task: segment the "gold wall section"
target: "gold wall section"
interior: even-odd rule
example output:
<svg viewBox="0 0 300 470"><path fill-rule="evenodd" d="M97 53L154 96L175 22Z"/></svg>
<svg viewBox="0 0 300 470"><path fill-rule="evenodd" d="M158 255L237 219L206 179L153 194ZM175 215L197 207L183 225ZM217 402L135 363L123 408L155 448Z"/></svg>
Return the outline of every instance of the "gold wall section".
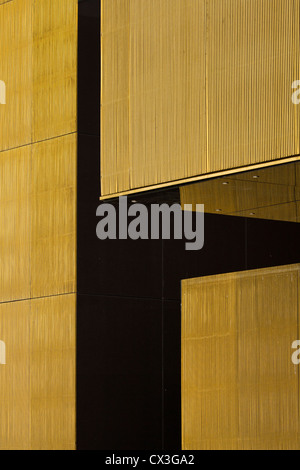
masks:
<svg viewBox="0 0 300 470"><path fill-rule="evenodd" d="M30 301L21 301L23 302L0 303L0 339L6 343L6 365L0 365L0 450L30 450L30 340L29 333Z"/></svg>
<svg viewBox="0 0 300 470"><path fill-rule="evenodd" d="M30 241L31 207L30 203L31 159L31 146L27 146L0 153L0 263L0 302L29 298L30 296Z"/></svg>
<svg viewBox="0 0 300 470"><path fill-rule="evenodd" d="M300 2L296 0L276 0L271 4L262 0L245 1L239 0L120 0L116 1L102 0L102 15L101 160L101 197L163 184L198 176L300 155L300 107L292 103L292 83L298 78L300 67Z"/></svg>
<svg viewBox="0 0 300 470"><path fill-rule="evenodd" d="M33 75L33 119L32 138L34 142L77 131L77 4L77 0L40 0L33 3L33 49L32 53Z"/></svg>
<svg viewBox="0 0 300 470"><path fill-rule="evenodd" d="M32 195L31 218L31 297L36 297L75 292L76 284L76 178L77 134L73 134L32 145Z"/></svg>
<svg viewBox="0 0 300 470"><path fill-rule="evenodd" d="M59 450L71 450L75 448L75 338L76 334L75 323L75 311L76 295L66 295L40 299L0 304L0 337L6 344L6 365L0 365L0 450L10 449Z"/></svg>
<svg viewBox="0 0 300 470"><path fill-rule="evenodd" d="M0 151L9 149L77 131L77 0L68 0L64 1L54 0L15 0L2 4L0 10L0 79L6 83L6 105L1 105L0 118Z"/></svg>
<svg viewBox="0 0 300 470"><path fill-rule="evenodd" d="M0 364L0 449L75 449L75 389L76 265L77 104L77 0L14 0L6 3L0 2L0 79L6 83L6 104L0 106L0 340L6 344L6 364Z"/></svg>
<svg viewBox="0 0 300 470"><path fill-rule="evenodd" d="M30 327L30 367L31 417L31 445L32 449L69 450L75 449L75 380L76 374L75 367L76 345L76 295L63 295L48 298L32 300L31 304Z"/></svg>
<svg viewBox="0 0 300 470"><path fill-rule="evenodd" d="M0 238L0 302L2 302L75 292L76 288L76 169L77 135L71 134L66 136L3 152L0 158L0 221L1 225Z"/></svg>
<svg viewBox="0 0 300 470"><path fill-rule="evenodd" d="M292 363L292 343L299 338L299 309L300 265L287 266L206 277L182 281L182 415L183 449L278 449L300 449L299 367Z"/></svg>
<svg viewBox="0 0 300 470"><path fill-rule="evenodd" d="M24 0L14 0L0 6L0 80L4 81L6 86L6 104L0 106L0 151L16 147L27 144L31 142L32 111L31 107L32 101L32 27L32 18L31 11L32 1Z"/></svg>

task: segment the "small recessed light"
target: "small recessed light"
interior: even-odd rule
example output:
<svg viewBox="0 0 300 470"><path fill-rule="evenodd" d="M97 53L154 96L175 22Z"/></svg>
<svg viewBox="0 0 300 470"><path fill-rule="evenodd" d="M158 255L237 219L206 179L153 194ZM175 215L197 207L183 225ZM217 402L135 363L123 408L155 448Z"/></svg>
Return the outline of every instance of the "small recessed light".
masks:
<svg viewBox="0 0 300 470"><path fill-rule="evenodd" d="M222 209L216 209L216 212L222 212Z"/></svg>
<svg viewBox="0 0 300 470"><path fill-rule="evenodd" d="M131 200L132 203L137 203L137 201L135 200Z"/></svg>
<svg viewBox="0 0 300 470"><path fill-rule="evenodd" d="M260 177L258 175L254 175L253 178L254 179L258 179Z"/></svg>
<svg viewBox="0 0 300 470"><path fill-rule="evenodd" d="M252 216L256 214L253 212L250 213L251 217Z"/></svg>
<svg viewBox="0 0 300 470"><path fill-rule="evenodd" d="M229 182L224 182L221 184L225 185L229 185Z"/></svg>

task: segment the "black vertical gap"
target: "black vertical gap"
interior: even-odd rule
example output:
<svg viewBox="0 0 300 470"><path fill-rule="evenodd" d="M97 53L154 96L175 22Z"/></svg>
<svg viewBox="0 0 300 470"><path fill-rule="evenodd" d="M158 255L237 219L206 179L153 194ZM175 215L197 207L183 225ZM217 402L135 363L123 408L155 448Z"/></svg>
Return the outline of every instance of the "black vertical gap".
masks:
<svg viewBox="0 0 300 470"><path fill-rule="evenodd" d="M86 346L79 327L83 310L80 306L79 297L81 291L81 276L85 272L84 267L88 259L88 254L85 249L90 237L95 231L95 211L99 202L100 186L100 0L78 0L78 56L77 79L77 109L78 131L77 168L77 302L76 313L77 319L76 340L77 344L76 357L76 448L80 450L82 446L82 434L84 430L83 424L86 418L86 409L84 403L89 397L91 391L85 388L85 380L82 370L83 357Z"/></svg>

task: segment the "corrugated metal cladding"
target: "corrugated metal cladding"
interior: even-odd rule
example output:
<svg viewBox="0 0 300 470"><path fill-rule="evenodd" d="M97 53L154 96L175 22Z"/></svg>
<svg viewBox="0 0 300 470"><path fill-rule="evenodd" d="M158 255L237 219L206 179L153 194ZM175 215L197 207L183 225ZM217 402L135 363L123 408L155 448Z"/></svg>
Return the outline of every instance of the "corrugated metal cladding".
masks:
<svg viewBox="0 0 300 470"><path fill-rule="evenodd" d="M0 227L0 339L6 345L6 365L0 365L0 449L75 449L75 317L76 307L76 195L77 125L76 97L77 89L77 0L13 0L9 2L0 1L0 79L6 83L6 104L0 106Z"/></svg>
<svg viewBox="0 0 300 470"><path fill-rule="evenodd" d="M297 156L300 152L300 107L292 103L292 83L300 77L300 0L275 0L271 3L261 0L144 0L102 0L102 51L101 130L101 194L104 198L113 195L170 183L184 181L197 176Z"/></svg>
<svg viewBox="0 0 300 470"><path fill-rule="evenodd" d="M299 338L299 310L300 264L185 280L182 284L182 419L183 449L234 449L292 450L300 448L299 389L299 366L292 364L292 343Z"/></svg>

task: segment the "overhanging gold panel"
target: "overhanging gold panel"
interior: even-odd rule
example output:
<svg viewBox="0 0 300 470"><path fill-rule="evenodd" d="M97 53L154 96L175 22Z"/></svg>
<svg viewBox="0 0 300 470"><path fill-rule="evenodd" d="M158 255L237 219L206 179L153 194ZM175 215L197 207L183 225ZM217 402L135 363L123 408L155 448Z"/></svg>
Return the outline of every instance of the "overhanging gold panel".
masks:
<svg viewBox="0 0 300 470"><path fill-rule="evenodd" d="M299 390L299 367L292 363L292 343L299 338L299 308L300 264L185 280L182 283L182 415L183 449L300 449Z"/></svg>
<svg viewBox="0 0 300 470"><path fill-rule="evenodd" d="M75 307L76 298L74 294L47 298L0 304L0 339L6 343L6 365L0 365L0 450L10 449L57 450L61 449L66 450L75 448Z"/></svg>
<svg viewBox="0 0 300 470"><path fill-rule="evenodd" d="M275 0L271 3L261 0L245 1L237 0L102 0L101 162L101 193L103 197L154 185L160 185L214 172L268 162L299 155L300 123L299 119L300 107L292 103L292 83L299 78L300 62L300 2L296 0Z"/></svg>
<svg viewBox="0 0 300 470"><path fill-rule="evenodd" d="M102 0L102 102L101 155L102 195L109 194L201 173L207 173L206 152L205 73L205 2L201 0L120 0L116 1Z"/></svg>
<svg viewBox="0 0 300 470"><path fill-rule="evenodd" d="M207 5L208 24L207 52L208 151L209 170L214 171L267 161L300 154L299 144L300 140L300 109L292 103L292 83L299 77L300 69L300 4L299 0L275 0L270 3L263 0L253 0L246 2L242 0L208 0Z"/></svg>

